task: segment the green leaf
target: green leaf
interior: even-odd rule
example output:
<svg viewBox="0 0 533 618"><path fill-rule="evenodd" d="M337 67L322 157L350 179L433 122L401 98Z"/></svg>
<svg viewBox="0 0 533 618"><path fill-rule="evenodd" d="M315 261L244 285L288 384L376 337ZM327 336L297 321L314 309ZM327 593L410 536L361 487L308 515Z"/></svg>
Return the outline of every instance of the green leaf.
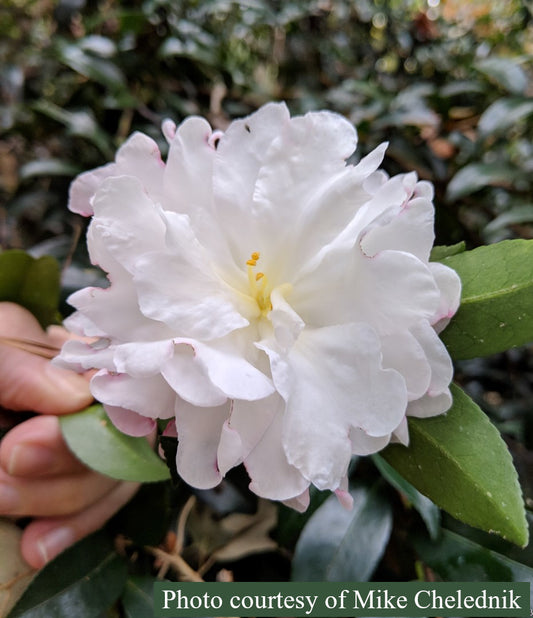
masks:
<svg viewBox="0 0 533 618"><path fill-rule="evenodd" d="M533 583L533 569L450 531L444 530L438 542L431 542L425 539L415 539L414 546L422 560L444 580L460 582L472 581L527 582ZM533 605L533 593L531 599Z"/></svg>
<svg viewBox="0 0 533 618"><path fill-rule="evenodd" d="M432 248L430 256L430 261L442 261L444 258L464 252L466 247L464 241L451 245L447 246L443 245L437 245Z"/></svg>
<svg viewBox="0 0 533 618"><path fill-rule="evenodd" d="M114 550L112 539L105 532L99 532L84 539L68 549L39 571L7 618L73 618L93 618L108 608L119 596L124 586L127 574L127 564Z"/></svg>
<svg viewBox="0 0 533 618"><path fill-rule="evenodd" d="M310 497L310 503L307 509L302 513L280 503L278 505L278 522L275 537L279 544L285 547L293 547L305 526L308 521L315 512L330 496L330 492L318 490L315 486L309 487Z"/></svg>
<svg viewBox="0 0 533 618"><path fill-rule="evenodd" d="M62 40L58 40L56 47L59 60L64 63L75 71L88 78L107 87L113 91L125 88L126 81L124 75L115 63L100 57L97 57L88 53L76 44L68 44Z"/></svg>
<svg viewBox="0 0 533 618"><path fill-rule="evenodd" d="M81 170L78 166L74 165L71 162L53 158L42 159L31 161L22 166L19 171L19 177L21 181L29 180L35 177L46 176L63 176L72 177L79 173Z"/></svg>
<svg viewBox="0 0 533 618"><path fill-rule="evenodd" d="M476 63L473 67L488 77L498 85L509 92L516 94L524 94L527 88L529 83L527 75L518 63L514 59L501 57L490 57Z"/></svg>
<svg viewBox="0 0 533 618"><path fill-rule="evenodd" d="M533 240L518 239L505 241L482 247L443 259L442 263L454 269L460 276L462 283L461 306L441 336L453 359L465 359L497 353L533 341Z"/></svg>
<svg viewBox="0 0 533 618"><path fill-rule="evenodd" d="M153 591L154 578L147 576L130 576L126 582L123 595L121 600L126 618L153 618L154 614Z"/></svg>
<svg viewBox="0 0 533 618"><path fill-rule="evenodd" d="M419 492L412 484L407 481L391 466L379 455L373 455L372 459L385 479L396 489L404 495L421 516L425 523L431 538L436 539L440 532L440 510L431 500Z"/></svg>
<svg viewBox="0 0 533 618"><path fill-rule="evenodd" d="M493 134L501 134L513 127L533 113L533 100L528 98L516 97L509 97L500 99L491 104L483 113L480 118L478 124L478 130L482 136L487 136Z"/></svg>
<svg viewBox="0 0 533 618"><path fill-rule="evenodd" d="M518 545L525 546L528 540L528 530L518 477L508 450L499 433L481 410L459 387L452 385L453 405L446 414L426 419L409 418L410 446L406 447L395 444L380 452L384 459L421 492L454 517L470 525L489 532L493 532Z"/></svg>
<svg viewBox="0 0 533 618"><path fill-rule="evenodd" d="M506 227L514 225L533 222L533 203L525 203L515 205L499 215L484 227L483 236L488 242L502 232Z"/></svg>
<svg viewBox="0 0 533 618"><path fill-rule="evenodd" d="M451 202L477 191L487 186L494 186L509 187L514 181L517 174L516 170L508 165L500 162L492 163L472 163L465 166L458 171L449 182L446 192L446 199Z"/></svg>
<svg viewBox="0 0 533 618"><path fill-rule="evenodd" d="M155 546L161 543L172 524L173 510L170 505L169 483L166 481L143 484L135 495L109 522L109 527L118 534L122 534L132 541L135 545L140 546L148 545Z"/></svg>
<svg viewBox="0 0 533 618"><path fill-rule="evenodd" d="M116 479L141 482L151 482L169 479L169 471L165 464L154 452L145 438L135 438L121 433L110 421L101 405L94 405L81 412L60 417L60 424L63 435L67 444L74 454L89 467L101 473Z"/></svg>
<svg viewBox="0 0 533 618"><path fill-rule="evenodd" d="M292 567L292 581L368 581L376 567L388 542L392 526L392 510L381 485L377 484L371 489L360 487L350 492L354 500L354 509L350 511L343 507L335 496L331 496L313 515L303 530L296 546Z"/></svg>
<svg viewBox="0 0 533 618"><path fill-rule="evenodd" d="M17 303L32 312L43 328L53 323L59 323L58 305L60 294L60 273L58 261L48 255L37 259L22 250L9 250L0 254L0 301L8 301Z"/></svg>

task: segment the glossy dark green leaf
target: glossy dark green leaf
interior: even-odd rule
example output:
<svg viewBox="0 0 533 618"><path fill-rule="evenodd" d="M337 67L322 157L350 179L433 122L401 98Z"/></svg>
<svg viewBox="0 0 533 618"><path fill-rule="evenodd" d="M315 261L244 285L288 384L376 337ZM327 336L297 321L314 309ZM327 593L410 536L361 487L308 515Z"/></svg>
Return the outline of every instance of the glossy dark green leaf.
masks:
<svg viewBox="0 0 533 618"><path fill-rule="evenodd" d="M490 57L479 61L473 67L485 75L499 86L509 92L516 94L524 94L529 82L527 75L520 65L514 58L496 57Z"/></svg>
<svg viewBox="0 0 533 618"><path fill-rule="evenodd" d="M99 532L84 539L68 549L37 573L34 579L10 613L8 618L90 618L94 618L112 605L122 592L127 577L127 567L125 562L115 551L112 540L106 532Z"/></svg>
<svg viewBox="0 0 533 618"><path fill-rule="evenodd" d="M409 418L410 446L391 445L381 453L387 462L422 493L430 498L433 502L456 518L472 526L495 533L520 546L527 545L528 531L521 491L516 472L509 452L499 433L480 409L459 387L452 385L453 405L446 414L426 419Z"/></svg>
<svg viewBox="0 0 533 618"><path fill-rule="evenodd" d="M127 579L124 589L124 592L121 599L122 605L126 618L154 618L153 590L154 578L149 576L132 576Z"/></svg>
<svg viewBox="0 0 533 618"><path fill-rule="evenodd" d="M529 582L533 584L533 569L487 548L451 531L443 530L442 535L436 543L425 539L416 539L414 543L415 548L422 560L445 581L464 582L468 581ZM533 593L531 599L533 605Z"/></svg>
<svg viewBox="0 0 533 618"><path fill-rule="evenodd" d="M471 194L487 186L493 186L510 187L514 181L517 175L517 171L508 165L500 162L492 163L470 163L459 170L450 181L447 187L446 194L447 201L454 201Z"/></svg>
<svg viewBox="0 0 533 618"><path fill-rule="evenodd" d="M508 97L497 100L493 103L484 111L479 120L478 125L478 130L482 136L487 136L493 134L501 134L513 127L533 113L533 102L530 98L516 97Z"/></svg>
<svg viewBox="0 0 533 618"><path fill-rule="evenodd" d="M384 459L378 455L374 455L373 460L376 465L383 476L387 481L407 498L409 502L417 511L424 521L432 539L437 538L440 531L440 510L431 500L422 494L410 483L405 479L389 464Z"/></svg>
<svg viewBox="0 0 533 618"><path fill-rule="evenodd" d="M392 510L381 485L378 484L371 489L360 487L350 492L354 500L354 508L350 511L343 507L334 495L329 497L312 516L304 528L296 546L292 567L292 581L368 581L380 560L388 542L392 526Z"/></svg>
<svg viewBox="0 0 533 618"><path fill-rule="evenodd" d="M464 359L493 354L533 341L533 241L518 239L481 247L442 259L442 263L454 269L459 274L462 284L461 304L459 310L441 336L453 359Z"/></svg>
<svg viewBox="0 0 533 618"><path fill-rule="evenodd" d="M35 259L24 251L16 250L9 250L0 254L0 301L8 301L17 303L31 311L43 327L59 322L58 307L60 291L60 273L58 261L48 255Z"/></svg>
<svg viewBox="0 0 533 618"><path fill-rule="evenodd" d="M169 477L168 467L164 463L155 453L145 438L135 438L121 433L110 421L101 405L95 405L81 412L60 417L60 424L63 435L67 444L73 453L89 467L101 473L117 479L142 482L149 482L165 480Z"/></svg>

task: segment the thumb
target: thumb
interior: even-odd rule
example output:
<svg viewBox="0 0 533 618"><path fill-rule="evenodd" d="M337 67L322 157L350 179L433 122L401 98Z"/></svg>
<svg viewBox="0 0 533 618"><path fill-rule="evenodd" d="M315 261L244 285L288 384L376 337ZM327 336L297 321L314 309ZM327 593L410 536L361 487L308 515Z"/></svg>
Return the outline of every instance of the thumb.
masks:
<svg viewBox="0 0 533 618"><path fill-rule="evenodd" d="M53 366L49 360L23 350L2 343L0 338L0 405L10 410L29 410L43 413L60 414L79 410L89 405L92 401L87 378L67 370ZM23 308L12 303L0 303L0 337L27 339L46 344L51 342L32 314Z"/></svg>

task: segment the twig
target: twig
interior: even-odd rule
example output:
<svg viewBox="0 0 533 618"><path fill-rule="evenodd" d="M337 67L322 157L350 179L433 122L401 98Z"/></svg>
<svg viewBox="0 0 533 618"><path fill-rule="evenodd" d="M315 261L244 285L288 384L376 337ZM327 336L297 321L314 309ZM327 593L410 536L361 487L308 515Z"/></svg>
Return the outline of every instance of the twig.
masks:
<svg viewBox="0 0 533 618"><path fill-rule="evenodd" d="M150 546L145 546L146 550L164 563L167 563L174 567L176 571L185 581L202 582L204 581L202 577L179 555L169 553L159 548Z"/></svg>

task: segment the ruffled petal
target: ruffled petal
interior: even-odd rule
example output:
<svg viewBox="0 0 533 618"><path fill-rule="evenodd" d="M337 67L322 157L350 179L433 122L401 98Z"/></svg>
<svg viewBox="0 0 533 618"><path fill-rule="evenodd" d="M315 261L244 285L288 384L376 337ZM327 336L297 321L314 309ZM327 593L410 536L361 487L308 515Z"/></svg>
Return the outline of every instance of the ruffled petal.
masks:
<svg viewBox="0 0 533 618"><path fill-rule="evenodd" d="M156 420L139 414L131 410L109 405L104 405L105 410L113 424L122 432L128 435L139 437L148 435L156 428Z"/></svg>
<svg viewBox="0 0 533 618"><path fill-rule="evenodd" d="M432 373L430 365L426 357L424 350L415 336L408 331L402 331L382 337L381 342L383 357L383 367L395 369L402 375L406 383L409 400L417 399L425 394L429 388Z"/></svg>
<svg viewBox="0 0 533 618"><path fill-rule="evenodd" d="M391 438L391 442L396 443L400 443L405 446L409 446L409 429L407 419L408 418L404 417L401 422L398 426L394 431ZM409 405L408 408L409 411Z"/></svg>
<svg viewBox="0 0 533 618"><path fill-rule="evenodd" d="M247 400L263 399L274 391L274 387L270 379L244 358L235 354L232 350L219 349L193 340L175 339L176 347L175 357L166 363L162 370L163 375L181 397L196 405L217 405L227 398Z"/></svg>
<svg viewBox="0 0 533 618"><path fill-rule="evenodd" d="M405 382L399 373L391 369L382 369L378 338L375 332L365 324L349 324L303 332L288 356L287 363L293 370L284 422L283 443L289 462L300 470L305 477L319 488L335 490L346 473L352 453L351 429L358 429L373 437L387 437L400 422L405 413L407 402ZM279 377L275 367L272 368L275 384Z"/></svg>
<svg viewBox="0 0 533 618"><path fill-rule="evenodd" d="M407 411L407 416L411 416L421 418L426 418L439 415L447 411L452 406L452 398L450 390L446 388L446 390L436 395L432 396L428 394L417 400L410 402Z"/></svg>
<svg viewBox="0 0 533 618"><path fill-rule="evenodd" d="M441 292L440 301L436 313L431 322L437 332L441 332L446 326L457 311L460 303L461 293L461 280L454 270L442 264L435 262L430 262L429 267Z"/></svg>
<svg viewBox="0 0 533 618"><path fill-rule="evenodd" d="M176 405L176 426L178 434L178 447L176 461L178 474L189 484L199 489L208 489L217 485L222 480L222 474L218 466L217 450L223 425L229 413L229 403L220 406L210 407L197 407L183 401L178 401Z"/></svg>
<svg viewBox="0 0 533 618"><path fill-rule="evenodd" d="M144 378L133 378L125 374L113 374L101 369L91 380L90 386L93 396L98 400L107 405L128 409L150 418L169 418L173 416L176 395L169 387L160 375Z"/></svg>
<svg viewBox="0 0 533 618"><path fill-rule="evenodd" d="M114 163L110 163L93 170L85 172L76 177L70 187L69 194L69 209L73 212L87 217L93 215L92 199L97 190L105 179L117 173L117 165Z"/></svg>
<svg viewBox="0 0 533 618"><path fill-rule="evenodd" d="M356 321L369 323L381 334L385 335L409 328L422 319L429 319L435 312L439 302L439 291L431 272L425 264L409 253L385 250L369 258L356 249L345 246L327 254L315 271L296 283L291 298L292 305L306 323L315 326Z"/></svg>
<svg viewBox="0 0 533 618"><path fill-rule="evenodd" d="M185 401L194 406L216 407L222 405L227 400L227 396L216 386L209 379L204 365L197 361L195 349L191 343L185 344L176 345L174 355L161 368L161 374L171 388Z"/></svg>
<svg viewBox="0 0 533 618"><path fill-rule="evenodd" d="M309 487L309 482L296 467L290 464L283 446L283 410L278 410L261 439L245 458L244 464L251 479L250 490L262 497L274 500L288 500L299 496Z"/></svg>
<svg viewBox="0 0 533 618"><path fill-rule="evenodd" d="M80 175L75 179L70 188L69 205L70 210L84 216L93 215L92 198L105 179L113 176L126 175L134 176L140 180L146 191L157 201L161 193L164 166L159 149L155 141L146 135L137 132L132 135L121 147L117 152L115 163L111 163Z"/></svg>
<svg viewBox="0 0 533 618"><path fill-rule="evenodd" d="M367 256L372 256L386 249L410 253L423 261L427 262L434 240L434 208L431 200L424 198L416 198L409 201L386 223L372 227L364 236L361 241L362 250Z"/></svg>
<svg viewBox="0 0 533 618"><path fill-rule="evenodd" d="M202 224L202 218L212 209L213 193L212 183L205 179L211 179L212 175L213 161L217 152L210 142L212 130L209 124L205 119L198 117L190 117L180 124L169 144L169 151L164 179L165 199L164 208L178 213L187 214L194 223Z"/></svg>
<svg viewBox="0 0 533 618"><path fill-rule="evenodd" d="M72 339L64 343L60 354L52 360L54 365L74 370L79 373L95 368L104 369L111 371L117 371L114 361L114 351L109 345L109 340L99 340L92 343Z"/></svg>
<svg viewBox="0 0 533 618"><path fill-rule="evenodd" d="M137 178L130 176L120 176L107 179L99 188L93 201L94 215L87 240L92 259L107 271L104 256L108 253L129 272L132 273L138 256L151 251L158 250L164 245L166 228L160 210L145 192L141 183ZM104 252L99 252L102 247L106 248Z"/></svg>
<svg viewBox="0 0 533 618"><path fill-rule="evenodd" d="M114 362L117 372L129 374L132 378L143 377L147 377L159 374L163 365L173 356L174 350L174 341L170 340L147 342L135 342L122 344L116 347L114 354Z"/></svg>
<svg viewBox="0 0 533 618"><path fill-rule="evenodd" d="M427 391L427 395L434 396L439 394L447 389L453 377L453 365L451 359L445 346L434 330L426 320L413 327L412 332L423 349L431 370L431 377L429 386Z"/></svg>
<svg viewBox="0 0 533 618"><path fill-rule="evenodd" d="M172 249L142 254L136 259L134 280L138 292L140 309L147 317L163 322L179 336L202 340L209 340L222 337L235 330L247 326L249 322L236 308L233 299L234 292L222 281L214 271L208 255L197 241L186 217L169 214L167 221L173 238Z"/></svg>
<svg viewBox="0 0 533 618"><path fill-rule="evenodd" d="M309 506L310 502L310 496L309 489L307 489L301 494L293 498L283 501L284 505L297 511L301 513L305 512Z"/></svg>
<svg viewBox="0 0 533 618"><path fill-rule="evenodd" d="M365 456L375 453L383 449L390 442L391 434L384 434L386 435L376 437L368 435L367 433L360 429L352 427L349 434L352 447L352 452L354 455Z"/></svg>

